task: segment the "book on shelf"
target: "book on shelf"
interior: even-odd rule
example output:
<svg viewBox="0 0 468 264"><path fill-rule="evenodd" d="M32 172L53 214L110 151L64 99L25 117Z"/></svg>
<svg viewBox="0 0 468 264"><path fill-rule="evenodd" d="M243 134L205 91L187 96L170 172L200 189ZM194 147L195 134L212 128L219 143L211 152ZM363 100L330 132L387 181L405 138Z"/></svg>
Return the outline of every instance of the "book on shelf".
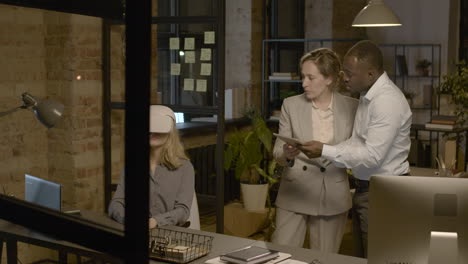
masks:
<svg viewBox="0 0 468 264"><path fill-rule="evenodd" d="M270 75L269 78L269 80L298 80L300 79L299 76L278 76Z"/></svg>
<svg viewBox="0 0 468 264"><path fill-rule="evenodd" d="M297 76L297 73L295 72L274 72L270 75L275 76L291 77Z"/></svg>
<svg viewBox="0 0 468 264"><path fill-rule="evenodd" d="M253 264L266 262L275 258L279 257L279 251L269 249L255 246L250 246L245 248L244 248L233 251L220 256L220 260L241 264Z"/></svg>
<svg viewBox="0 0 468 264"><path fill-rule="evenodd" d="M431 118L431 122L430 123L434 124L438 124L455 125L457 122L458 118L457 116L441 115L436 115Z"/></svg>
<svg viewBox="0 0 468 264"><path fill-rule="evenodd" d="M451 124L453 125L447 124L442 124L434 123L430 122L432 123L426 123L425 126L426 129L434 129L449 130L453 130L455 128L460 127L456 124Z"/></svg>
<svg viewBox="0 0 468 264"><path fill-rule="evenodd" d="M269 80L298 80L300 79L296 72L272 72L270 76L269 75Z"/></svg>
<svg viewBox="0 0 468 264"><path fill-rule="evenodd" d="M402 76L407 76L408 74L408 70L407 66L406 59L405 55L396 55L396 59L398 74Z"/></svg>

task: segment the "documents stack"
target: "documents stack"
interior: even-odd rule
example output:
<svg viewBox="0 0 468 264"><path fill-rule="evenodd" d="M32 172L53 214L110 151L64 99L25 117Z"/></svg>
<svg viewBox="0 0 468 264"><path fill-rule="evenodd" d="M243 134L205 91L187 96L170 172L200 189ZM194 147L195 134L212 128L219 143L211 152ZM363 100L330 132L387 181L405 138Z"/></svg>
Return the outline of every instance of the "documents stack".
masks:
<svg viewBox="0 0 468 264"><path fill-rule="evenodd" d="M299 76L294 72L273 72L272 75L269 76L269 80L300 80Z"/></svg>
<svg viewBox="0 0 468 264"><path fill-rule="evenodd" d="M437 115L432 117L431 122L425 124L425 128L428 129L437 129L448 130L452 130L455 128L459 127L459 125L457 121L457 116L439 115Z"/></svg>
<svg viewBox="0 0 468 264"><path fill-rule="evenodd" d="M251 246L234 251L228 253L220 257L221 260L233 263L244 264L250 264L263 263L279 257L279 252L277 251L264 248L255 246Z"/></svg>

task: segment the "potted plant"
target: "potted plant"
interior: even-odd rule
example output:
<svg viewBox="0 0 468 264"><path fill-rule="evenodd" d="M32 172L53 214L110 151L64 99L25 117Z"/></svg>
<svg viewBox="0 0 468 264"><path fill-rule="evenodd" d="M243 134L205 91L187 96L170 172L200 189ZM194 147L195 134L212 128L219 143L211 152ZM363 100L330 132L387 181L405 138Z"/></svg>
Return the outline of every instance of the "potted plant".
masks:
<svg viewBox="0 0 468 264"><path fill-rule="evenodd" d="M416 65L416 69L418 73L419 74L424 76L428 76L429 74L429 67L430 67L432 63L426 59L421 59L423 60L418 60Z"/></svg>
<svg viewBox="0 0 468 264"><path fill-rule="evenodd" d="M241 182L241 194L245 210L255 211L264 210L266 201L270 210L271 206L271 201L267 199L269 187L276 182L275 171L277 163L273 158L272 151L272 133L263 118L259 114L252 113L248 116L251 121L251 126L245 130L235 130L229 138L224 154L224 166L225 170L234 170L234 176Z"/></svg>
<svg viewBox="0 0 468 264"><path fill-rule="evenodd" d="M465 61L461 61L456 64L457 68L455 72L448 74L443 77L443 81L440 88L440 93L450 95L451 104L452 102L456 107L455 114L458 118L457 123L464 127L468 117L468 66Z"/></svg>
<svg viewBox="0 0 468 264"><path fill-rule="evenodd" d="M404 95L407 100L410 107L413 107L413 98L415 97L415 93L411 91L406 91L408 90L404 89L403 92Z"/></svg>

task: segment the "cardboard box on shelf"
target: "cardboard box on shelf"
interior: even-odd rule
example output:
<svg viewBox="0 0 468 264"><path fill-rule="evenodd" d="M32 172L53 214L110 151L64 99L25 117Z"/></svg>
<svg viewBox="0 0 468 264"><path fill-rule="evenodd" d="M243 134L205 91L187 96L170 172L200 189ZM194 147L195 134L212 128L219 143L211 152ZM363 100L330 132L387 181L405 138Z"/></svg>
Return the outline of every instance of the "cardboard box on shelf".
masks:
<svg viewBox="0 0 468 264"><path fill-rule="evenodd" d="M224 206L224 232L229 235L232 235L242 237L247 237L260 231L265 228L268 222L268 208L262 211L248 211L244 209L242 204L237 202L233 202Z"/></svg>
<svg viewBox="0 0 468 264"><path fill-rule="evenodd" d="M445 147L444 160L443 160L446 166L451 169L455 169L455 164L457 159L456 146L456 140L446 140L445 143Z"/></svg>

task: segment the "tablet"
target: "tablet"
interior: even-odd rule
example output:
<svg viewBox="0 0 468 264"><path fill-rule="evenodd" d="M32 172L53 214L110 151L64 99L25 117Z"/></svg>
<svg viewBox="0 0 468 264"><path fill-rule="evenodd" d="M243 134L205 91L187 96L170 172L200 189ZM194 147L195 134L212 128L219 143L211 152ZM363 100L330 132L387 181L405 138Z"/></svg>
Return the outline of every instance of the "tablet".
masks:
<svg viewBox="0 0 468 264"><path fill-rule="evenodd" d="M276 133L273 133L274 136L279 138L285 142L293 146L304 145L302 144L304 143L297 139L285 136L280 135Z"/></svg>

